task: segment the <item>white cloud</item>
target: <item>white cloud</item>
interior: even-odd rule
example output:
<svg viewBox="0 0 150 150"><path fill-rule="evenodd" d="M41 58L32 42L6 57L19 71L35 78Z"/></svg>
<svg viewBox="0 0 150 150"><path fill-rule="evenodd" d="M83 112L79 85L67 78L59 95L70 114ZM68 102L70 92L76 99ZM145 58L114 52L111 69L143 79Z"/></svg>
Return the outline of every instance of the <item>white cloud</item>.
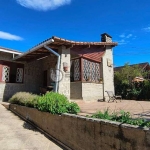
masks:
<svg viewBox="0 0 150 150"><path fill-rule="evenodd" d="M148 27L141 29L145 31L147 32L150 32L150 26Z"/></svg>
<svg viewBox="0 0 150 150"><path fill-rule="evenodd" d="M132 39L136 37L137 36L133 36L133 34L129 33L131 34L126 34L124 33L118 36L121 38L118 42L120 46L121 45L128 44L129 42L129 38L131 41L131 36L132 38Z"/></svg>
<svg viewBox="0 0 150 150"><path fill-rule="evenodd" d="M27 8L33 9L41 11L45 11L55 9L58 7L62 6L63 5L70 4L72 0L16 0L18 4L19 4Z"/></svg>
<svg viewBox="0 0 150 150"><path fill-rule="evenodd" d="M125 36L125 34L122 34L118 37L124 38Z"/></svg>
<svg viewBox="0 0 150 150"><path fill-rule="evenodd" d="M132 34L129 34L125 37L128 38L129 38L133 36Z"/></svg>
<svg viewBox="0 0 150 150"><path fill-rule="evenodd" d="M24 39L19 36L11 34L6 32L0 31L0 39L13 40L17 40L15 41L22 40Z"/></svg>
<svg viewBox="0 0 150 150"><path fill-rule="evenodd" d="M122 45L127 44L127 40L126 42L123 38L122 40L118 41L119 45Z"/></svg>
<svg viewBox="0 0 150 150"><path fill-rule="evenodd" d="M124 35L126 34L122 34L118 37L125 38L129 38L133 36L132 34Z"/></svg>

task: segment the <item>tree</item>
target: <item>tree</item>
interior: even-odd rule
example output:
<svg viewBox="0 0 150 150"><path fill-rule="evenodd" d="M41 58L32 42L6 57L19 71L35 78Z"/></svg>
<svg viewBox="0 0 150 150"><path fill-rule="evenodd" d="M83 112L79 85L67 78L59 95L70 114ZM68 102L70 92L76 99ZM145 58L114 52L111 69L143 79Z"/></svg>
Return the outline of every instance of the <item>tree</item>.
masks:
<svg viewBox="0 0 150 150"><path fill-rule="evenodd" d="M123 68L116 72L115 72L114 76L115 90L116 94L121 94L123 98L129 98L129 95L131 95L131 92L133 97L133 93L137 95L135 96L139 95L140 91L140 89L135 87L137 86L135 85L138 85L132 82L135 77L145 77L147 73L142 70L142 68L137 65L131 66L130 67L129 63L126 63Z"/></svg>
<svg viewBox="0 0 150 150"><path fill-rule="evenodd" d="M146 76L146 72L143 71L142 68L137 65L131 66L130 67L129 63L126 63L122 69L116 72L115 73L115 84L118 82L129 84L130 84L132 80L136 77L144 77Z"/></svg>

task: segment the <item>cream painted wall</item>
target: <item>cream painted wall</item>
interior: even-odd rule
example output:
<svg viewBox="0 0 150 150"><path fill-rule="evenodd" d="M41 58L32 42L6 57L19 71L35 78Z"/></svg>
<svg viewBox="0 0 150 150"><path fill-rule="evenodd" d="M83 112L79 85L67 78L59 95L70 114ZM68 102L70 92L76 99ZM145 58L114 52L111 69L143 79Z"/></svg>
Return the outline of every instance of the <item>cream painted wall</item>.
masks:
<svg viewBox="0 0 150 150"><path fill-rule="evenodd" d="M108 100L108 96L106 92L105 93L106 89L108 91L113 91L114 93L114 76L113 61L113 51L111 47L112 46L106 46L106 50L102 60L103 71L103 75L104 89L104 96L106 100ZM112 61L111 62L112 66L108 66L108 60Z"/></svg>
<svg viewBox="0 0 150 150"><path fill-rule="evenodd" d="M62 79L59 83L59 87L58 91L60 94L64 94L70 101L70 48L66 49L66 48L67 47L63 46L59 48L59 53L61 57L60 67L61 73L62 71L63 77ZM67 63L68 67L68 71L66 73L63 68L63 63Z"/></svg>

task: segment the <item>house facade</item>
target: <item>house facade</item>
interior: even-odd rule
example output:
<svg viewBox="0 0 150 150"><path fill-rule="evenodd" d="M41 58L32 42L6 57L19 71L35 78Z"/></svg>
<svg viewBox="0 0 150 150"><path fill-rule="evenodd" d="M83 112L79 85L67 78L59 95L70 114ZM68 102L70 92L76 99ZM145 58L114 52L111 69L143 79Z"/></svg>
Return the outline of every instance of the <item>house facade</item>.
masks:
<svg viewBox="0 0 150 150"><path fill-rule="evenodd" d="M114 72L112 64L113 64L113 57L112 52L117 43L112 42L112 37L105 33L101 36L101 42L77 42L55 37L46 40L40 43L25 53L21 53L16 51L3 48L0 49L0 95L1 93L0 101L7 101L11 96L17 92L22 91L34 93L39 94L41 88L51 88L55 91L65 95L70 99L95 100L107 98L106 90L114 91Z"/></svg>

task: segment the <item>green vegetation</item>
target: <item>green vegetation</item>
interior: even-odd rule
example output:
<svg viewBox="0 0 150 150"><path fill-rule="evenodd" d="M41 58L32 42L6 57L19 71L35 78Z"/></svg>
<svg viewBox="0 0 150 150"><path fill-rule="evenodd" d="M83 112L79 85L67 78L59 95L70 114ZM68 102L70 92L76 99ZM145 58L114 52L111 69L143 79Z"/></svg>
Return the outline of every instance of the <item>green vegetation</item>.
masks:
<svg viewBox="0 0 150 150"><path fill-rule="evenodd" d="M111 113L110 113L108 109L103 112L100 112L96 113L91 116L87 116L93 118L104 119L108 120L115 121L128 124L135 125L143 127L150 127L150 122L144 119L140 118L135 118L135 119L130 116L132 115L128 112L126 112L122 110L120 112L116 113L117 112Z"/></svg>
<svg viewBox="0 0 150 150"><path fill-rule="evenodd" d="M68 113L77 114L80 110L79 106L75 103L73 102L70 103L67 98L63 95L58 93L50 92L49 92L44 95L40 96L29 93L23 92L18 92L10 98L9 102L15 104L17 104L30 107L34 107L41 111L53 113L51 114L57 114Z"/></svg>
<svg viewBox="0 0 150 150"><path fill-rule="evenodd" d="M22 105L23 106L34 107L34 106L37 102L39 96L37 95L26 92L19 92L15 94L9 99L9 101L10 103L15 104Z"/></svg>
<svg viewBox="0 0 150 150"><path fill-rule="evenodd" d="M126 99L146 100L150 100L150 82L149 80L145 80L142 82L133 82L133 79L136 77L144 77L148 74L145 72L143 72L141 68L137 66L130 66L127 64L126 63L123 69L117 72L115 72L114 81L115 85L115 89L116 95L122 95L123 98Z"/></svg>
<svg viewBox="0 0 150 150"><path fill-rule="evenodd" d="M80 112L80 108L79 107L76 103L72 102L71 102L66 105L67 111L67 113L76 114L79 112Z"/></svg>

